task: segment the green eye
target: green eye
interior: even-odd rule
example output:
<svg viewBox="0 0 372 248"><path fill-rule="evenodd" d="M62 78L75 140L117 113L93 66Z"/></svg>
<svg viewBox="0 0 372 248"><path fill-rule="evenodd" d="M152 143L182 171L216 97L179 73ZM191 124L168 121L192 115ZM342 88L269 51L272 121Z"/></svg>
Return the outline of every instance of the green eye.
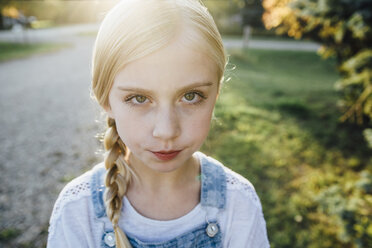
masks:
<svg viewBox="0 0 372 248"><path fill-rule="evenodd" d="M144 103L147 99L147 97L139 95L135 96L136 101L139 103Z"/></svg>
<svg viewBox="0 0 372 248"><path fill-rule="evenodd" d="M192 92L188 93L187 92L184 96L187 101L191 101L194 100L196 93Z"/></svg>

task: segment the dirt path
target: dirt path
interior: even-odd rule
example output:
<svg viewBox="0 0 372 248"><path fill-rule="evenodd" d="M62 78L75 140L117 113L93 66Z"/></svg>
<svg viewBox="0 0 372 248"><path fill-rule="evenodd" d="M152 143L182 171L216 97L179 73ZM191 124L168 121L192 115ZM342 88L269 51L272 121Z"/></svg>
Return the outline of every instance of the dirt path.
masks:
<svg viewBox="0 0 372 248"><path fill-rule="evenodd" d="M93 37L76 37L70 42L71 47L51 54L37 55L24 59L0 63L0 106L1 110L0 125L0 183L0 209L1 213L0 230L3 237L6 232L11 233L0 239L0 247L15 247L29 243L34 247L42 247L46 240L46 230L53 205L58 193L66 182L91 166L97 161L96 151L99 146L95 136L99 129L97 124L94 120L100 117L98 108L90 97L90 60L93 41Z"/></svg>

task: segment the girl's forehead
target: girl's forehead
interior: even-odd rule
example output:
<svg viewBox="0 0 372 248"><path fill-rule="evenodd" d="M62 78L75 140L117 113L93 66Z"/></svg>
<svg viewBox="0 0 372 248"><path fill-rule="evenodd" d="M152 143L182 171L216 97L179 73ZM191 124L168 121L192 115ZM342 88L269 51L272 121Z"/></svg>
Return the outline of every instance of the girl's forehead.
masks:
<svg viewBox="0 0 372 248"><path fill-rule="evenodd" d="M118 73L115 78L114 86L126 86L136 84L147 86L160 86L160 82L166 82L169 87L173 87L185 85L197 82L212 82L217 81L217 65L201 49L199 50L185 45L181 42L176 42L171 43L163 48L144 57L136 60L124 66Z"/></svg>

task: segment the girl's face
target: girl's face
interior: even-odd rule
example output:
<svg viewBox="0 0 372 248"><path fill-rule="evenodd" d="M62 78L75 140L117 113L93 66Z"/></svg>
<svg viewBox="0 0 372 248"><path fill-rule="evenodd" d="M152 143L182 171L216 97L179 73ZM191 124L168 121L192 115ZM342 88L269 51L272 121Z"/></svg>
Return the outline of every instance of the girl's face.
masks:
<svg viewBox="0 0 372 248"><path fill-rule="evenodd" d="M193 153L199 149L207 136L214 107L218 93L217 66L207 56L184 45L178 40L158 51L128 64L116 76L109 97L110 108L106 110L110 117L115 119L119 136L129 149L133 158L130 159L132 166L136 168L136 163L140 163L157 172L168 172L173 171L185 164L190 163Z"/></svg>

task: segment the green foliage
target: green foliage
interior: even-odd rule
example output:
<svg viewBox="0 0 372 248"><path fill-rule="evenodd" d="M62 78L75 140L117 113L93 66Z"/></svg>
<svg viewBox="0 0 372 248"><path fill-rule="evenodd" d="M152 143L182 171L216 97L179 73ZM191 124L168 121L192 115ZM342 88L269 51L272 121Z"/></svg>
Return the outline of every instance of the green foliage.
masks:
<svg viewBox="0 0 372 248"><path fill-rule="evenodd" d="M372 1L368 0L264 0L264 4L266 11L264 19L267 28L277 28L279 33L286 33L291 36L298 38L308 38L320 42L323 46L319 52L324 57L336 56L340 71L343 78L336 84L343 96L341 104L344 109L345 114L341 118L342 122L348 119L361 125L372 121L372 80L371 76L372 72Z"/></svg>
<svg viewBox="0 0 372 248"><path fill-rule="evenodd" d="M31 55L35 53L43 53L55 51L67 46L69 45L64 44L30 44L16 43L0 42L0 62L12 59L16 59L25 57Z"/></svg>
<svg viewBox="0 0 372 248"><path fill-rule="evenodd" d="M264 30L263 24L261 18L263 11L261 0L230 0L226 1L214 0L201 0L206 5L208 9L211 13L218 27L220 32L224 35L237 35L241 36L243 32L243 27L247 25L251 26L255 30L259 31Z"/></svg>
<svg viewBox="0 0 372 248"><path fill-rule="evenodd" d="M6 2L0 4L0 8L13 6L27 16L35 16L37 20L48 21L57 25L73 23L95 22L98 20L102 20L106 12L116 4L118 0L93 1L88 0L72 1L57 0L39 1L8 0L4 1Z"/></svg>
<svg viewBox="0 0 372 248"><path fill-rule="evenodd" d="M340 67L341 72L343 73L344 77L336 83L336 87L341 90L344 96L343 106L349 109L343 117L342 120L349 118L356 118L358 123L363 123L363 114L367 115L371 121L372 119L372 49L367 49L359 52L354 56L345 61Z"/></svg>
<svg viewBox="0 0 372 248"><path fill-rule="evenodd" d="M202 0L203 4L206 6L213 17L218 28L221 33L225 35L242 35L242 28L240 23L235 22L231 22L230 18L235 14L239 13L240 0L223 1L209 0Z"/></svg>
<svg viewBox="0 0 372 248"><path fill-rule="evenodd" d="M227 75L231 80L224 85L215 110L216 119L213 123L211 131L203 150L221 160L228 166L248 178L254 185L262 203L268 230L269 239L273 248L296 247L356 248L371 247L372 229L372 165L371 150L363 137L363 129L350 124L337 122L339 114L337 104L338 94L334 91L333 84L339 77L335 68L336 59L322 60L314 53L260 50L230 50L230 64ZM233 64L237 68L231 72Z"/></svg>
<svg viewBox="0 0 372 248"><path fill-rule="evenodd" d="M0 231L0 241L8 241L12 239L13 239L21 234L20 230L13 228L7 228L9 229L4 229Z"/></svg>

